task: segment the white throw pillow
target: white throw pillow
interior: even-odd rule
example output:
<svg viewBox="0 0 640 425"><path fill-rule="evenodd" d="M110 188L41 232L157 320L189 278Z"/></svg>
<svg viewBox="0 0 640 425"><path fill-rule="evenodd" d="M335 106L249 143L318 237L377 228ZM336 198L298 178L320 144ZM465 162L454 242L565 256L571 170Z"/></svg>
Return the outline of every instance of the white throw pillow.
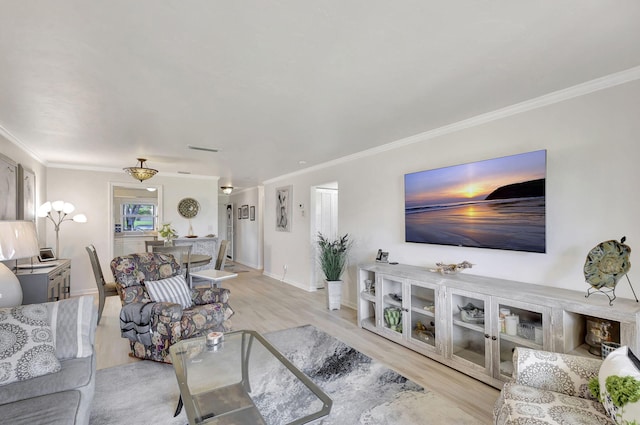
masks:
<svg viewBox="0 0 640 425"><path fill-rule="evenodd" d="M157 302L168 302L180 304L184 310L191 307L193 303L191 297L191 291L188 286L185 279L181 274L176 276L156 281L145 281L145 285L152 301Z"/></svg>
<svg viewBox="0 0 640 425"><path fill-rule="evenodd" d="M57 358L52 332L48 319L49 314L46 306L42 304L33 304L0 309L0 385L5 385L17 381L22 381L51 373L58 372L62 366Z"/></svg>
<svg viewBox="0 0 640 425"><path fill-rule="evenodd" d="M634 361L635 357L628 347L624 346L615 350L608 355L603 362L600 368L598 377L600 389L601 400L605 409L615 423L620 424L632 423L634 420L640 423L640 400L624 404L621 408L613 404L617 387L612 387L610 392L607 388L606 382L607 378L612 376L623 377L630 377L636 380L640 385L640 371Z"/></svg>

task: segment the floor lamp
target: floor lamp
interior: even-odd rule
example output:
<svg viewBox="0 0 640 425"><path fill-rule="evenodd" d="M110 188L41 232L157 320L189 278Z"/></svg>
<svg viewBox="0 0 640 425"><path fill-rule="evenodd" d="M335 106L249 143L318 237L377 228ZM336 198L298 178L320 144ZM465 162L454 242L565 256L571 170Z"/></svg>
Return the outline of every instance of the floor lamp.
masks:
<svg viewBox="0 0 640 425"><path fill-rule="evenodd" d="M59 232L61 224L66 221L72 221L80 223L87 223L87 217L83 214L77 214L72 218L66 217L75 210L75 207L70 203L62 201L56 201L52 202L48 201L38 208L38 216L48 218L53 223L56 236L56 249L55 253L58 258L61 258L61 253L59 249Z"/></svg>
<svg viewBox="0 0 640 425"><path fill-rule="evenodd" d="M34 223L30 221L0 221L0 261L15 260L34 257L39 253L38 242ZM22 304L22 291L20 283L16 275L4 264L0 262L0 307L10 307Z"/></svg>

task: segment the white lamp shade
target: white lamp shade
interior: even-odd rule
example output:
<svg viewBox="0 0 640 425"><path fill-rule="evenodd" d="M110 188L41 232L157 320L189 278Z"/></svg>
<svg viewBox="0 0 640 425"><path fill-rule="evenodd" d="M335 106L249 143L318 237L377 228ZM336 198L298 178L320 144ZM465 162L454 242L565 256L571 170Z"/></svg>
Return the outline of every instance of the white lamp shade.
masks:
<svg viewBox="0 0 640 425"><path fill-rule="evenodd" d="M0 221L0 261L27 258L38 255L39 249L34 223L30 221Z"/></svg>
<svg viewBox="0 0 640 425"><path fill-rule="evenodd" d="M47 201L38 208L37 213L38 217L46 217L48 213L52 210L52 205L50 201Z"/></svg>
<svg viewBox="0 0 640 425"><path fill-rule="evenodd" d="M72 220L75 222L80 223L85 223L87 222L87 218L85 214L78 214L74 216Z"/></svg>
<svg viewBox="0 0 640 425"><path fill-rule="evenodd" d="M68 214L69 214L75 210L75 206L73 204L66 202L65 202L63 206L63 213Z"/></svg>
<svg viewBox="0 0 640 425"><path fill-rule="evenodd" d="M61 200L57 200L52 202L51 205L53 209L53 210L58 212L63 211L64 205L65 207L65 202Z"/></svg>

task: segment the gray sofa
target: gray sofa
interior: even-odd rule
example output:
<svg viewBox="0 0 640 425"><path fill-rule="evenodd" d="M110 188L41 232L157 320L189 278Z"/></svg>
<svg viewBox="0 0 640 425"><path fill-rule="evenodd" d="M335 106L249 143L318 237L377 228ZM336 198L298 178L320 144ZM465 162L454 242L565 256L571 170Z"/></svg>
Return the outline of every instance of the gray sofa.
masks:
<svg viewBox="0 0 640 425"><path fill-rule="evenodd" d="M94 346L97 317L97 310L94 305L93 297L85 296L45 304L48 310L52 330L55 336L56 354L63 368L58 372L0 386L0 423L14 425L25 424L57 424L88 424L95 387L96 361Z"/></svg>

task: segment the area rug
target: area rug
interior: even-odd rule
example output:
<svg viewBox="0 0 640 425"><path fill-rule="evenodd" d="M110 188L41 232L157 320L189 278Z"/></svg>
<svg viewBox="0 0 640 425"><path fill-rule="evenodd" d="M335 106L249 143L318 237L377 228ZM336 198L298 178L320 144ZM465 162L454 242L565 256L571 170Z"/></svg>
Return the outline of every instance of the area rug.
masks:
<svg viewBox="0 0 640 425"><path fill-rule="evenodd" d="M448 401L418 385L325 333L309 325L270 333L264 335L279 351L308 376L332 398L333 405L330 415L312 423L326 425L360 424L365 425L400 424L481 424L479 422ZM172 366L149 361L142 361L131 364L99 370L96 379L96 391L90 421L90 425L151 424L183 425L187 423L185 412L174 418L173 414L180 395ZM278 415L265 418L268 424L279 424Z"/></svg>

